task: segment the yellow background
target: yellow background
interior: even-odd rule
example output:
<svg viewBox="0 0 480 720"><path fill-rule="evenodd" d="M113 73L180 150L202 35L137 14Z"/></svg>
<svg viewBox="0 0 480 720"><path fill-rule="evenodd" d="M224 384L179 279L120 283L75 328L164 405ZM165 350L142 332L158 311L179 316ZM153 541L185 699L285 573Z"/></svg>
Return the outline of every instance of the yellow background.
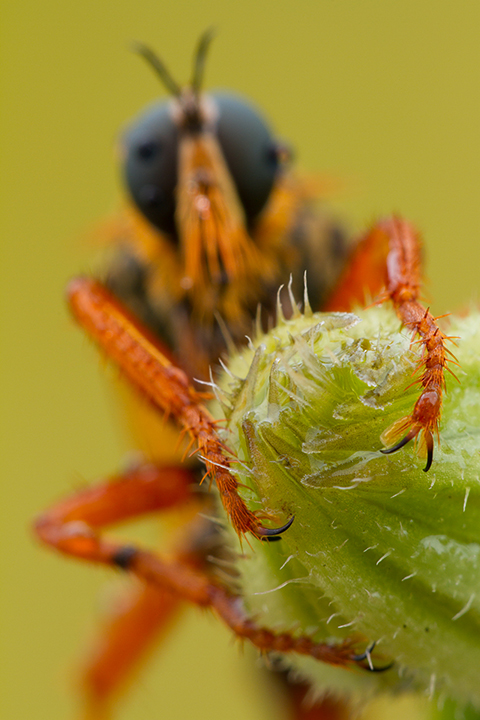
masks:
<svg viewBox="0 0 480 720"><path fill-rule="evenodd" d="M118 128L159 92L153 74L127 48L131 39L140 39L156 47L181 82L189 76L193 46L202 30L213 23L220 31L208 59L206 85L233 88L253 98L271 119L278 134L295 146L300 167L341 179L344 188L334 202L355 229L384 213L400 212L417 223L425 235L429 297L438 313L465 306L477 295L480 254L479 186L480 164L480 4L474 0L457 3L440 0L315 0L293 2L250 0L235 3L216 0L107 1L11 0L3 3L2 234L2 490L2 682L4 686L1 718L70 719L76 715L70 688L74 655L92 629L92 618L100 603L97 590L112 573L67 561L36 546L28 527L34 514L85 481L117 469L127 446L102 383L103 370L95 354L65 314L62 292L68 276L91 269L94 250L83 240L87 229L115 206L118 185L112 150ZM129 695L118 718L282 719L281 700L270 706L261 676L252 674L225 632L211 619L192 611Z"/></svg>

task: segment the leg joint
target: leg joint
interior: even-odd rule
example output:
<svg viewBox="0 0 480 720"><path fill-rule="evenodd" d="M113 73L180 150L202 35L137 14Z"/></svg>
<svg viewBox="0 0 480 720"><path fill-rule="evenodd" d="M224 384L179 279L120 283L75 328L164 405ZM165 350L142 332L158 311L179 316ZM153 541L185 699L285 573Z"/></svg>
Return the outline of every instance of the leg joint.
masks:
<svg viewBox="0 0 480 720"><path fill-rule="evenodd" d="M116 566L123 570L127 571L131 569L132 564L138 552L137 548L127 545L120 548L113 554L112 559L112 563Z"/></svg>

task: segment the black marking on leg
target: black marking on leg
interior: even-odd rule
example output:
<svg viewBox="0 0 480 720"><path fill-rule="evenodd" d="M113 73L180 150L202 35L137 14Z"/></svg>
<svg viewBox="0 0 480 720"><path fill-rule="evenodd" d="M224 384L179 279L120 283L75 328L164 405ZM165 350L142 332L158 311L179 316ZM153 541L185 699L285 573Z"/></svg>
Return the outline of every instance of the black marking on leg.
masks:
<svg viewBox="0 0 480 720"><path fill-rule="evenodd" d="M138 552L137 548L130 546L124 546L117 551L112 557L112 563L123 570L127 571L131 568L132 562Z"/></svg>

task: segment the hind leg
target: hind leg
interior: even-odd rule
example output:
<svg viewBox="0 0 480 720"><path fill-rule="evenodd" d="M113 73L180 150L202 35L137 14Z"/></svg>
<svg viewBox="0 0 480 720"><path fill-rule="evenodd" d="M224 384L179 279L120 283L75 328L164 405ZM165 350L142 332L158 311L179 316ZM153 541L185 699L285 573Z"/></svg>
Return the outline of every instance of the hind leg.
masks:
<svg viewBox="0 0 480 720"><path fill-rule="evenodd" d="M103 621L93 647L84 664L81 681L81 691L86 703L86 717L90 720L103 720L109 717L109 710L115 698L128 684L129 680L160 636L167 633L180 609L179 598L173 594L139 581L131 586ZM173 467L159 468L149 463L132 468L120 475L92 486L64 500L37 520L36 529L42 540L55 540L48 532L69 534L84 533L84 541L75 548L81 553L87 536L92 536L99 527L168 508L186 506L191 497L190 489L196 478L189 470ZM200 565L200 559L193 564Z"/></svg>
<svg viewBox="0 0 480 720"><path fill-rule="evenodd" d="M154 648L168 633L180 612L181 604L176 596L139 582L129 587L118 598L98 629L97 636L84 661L79 682L81 694L84 699L86 720L108 720L111 709L120 694L126 691Z"/></svg>

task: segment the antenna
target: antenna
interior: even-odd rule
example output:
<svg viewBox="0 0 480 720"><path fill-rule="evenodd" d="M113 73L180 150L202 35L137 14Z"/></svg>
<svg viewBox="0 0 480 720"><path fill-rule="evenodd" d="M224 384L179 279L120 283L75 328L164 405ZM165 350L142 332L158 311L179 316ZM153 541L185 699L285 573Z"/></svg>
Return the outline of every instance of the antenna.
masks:
<svg viewBox="0 0 480 720"><path fill-rule="evenodd" d="M161 59L147 46L140 42L135 42L132 46L133 51L142 56L153 69L158 76L165 87L174 97L180 97L182 89L174 79ZM198 56L201 48L199 46Z"/></svg>
<svg viewBox="0 0 480 720"><path fill-rule="evenodd" d="M212 40L216 36L216 31L214 27L209 27L200 37L194 57L193 75L192 76L191 86L195 94L198 94L201 88L203 79L206 55Z"/></svg>

